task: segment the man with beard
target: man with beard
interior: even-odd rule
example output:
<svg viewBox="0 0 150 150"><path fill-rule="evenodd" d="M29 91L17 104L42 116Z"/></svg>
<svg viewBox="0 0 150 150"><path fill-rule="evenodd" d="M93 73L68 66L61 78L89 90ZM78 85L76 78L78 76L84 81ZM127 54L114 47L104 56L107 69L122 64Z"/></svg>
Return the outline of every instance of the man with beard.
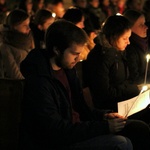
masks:
<svg viewBox="0 0 150 150"><path fill-rule="evenodd" d="M41 150L59 149L68 150L98 150L102 149L109 150L132 150L132 144L129 139L121 135L115 133L125 130L124 127L129 125L125 118L116 113L110 113L106 110L90 110L84 101L82 91L80 87L78 78L76 74L75 65L78 61L79 55L82 51L87 41L87 36L85 32L70 22L61 19L54 22L48 29L46 35L46 50L42 50L38 49L32 50L26 58L21 64L21 71L25 78L25 86L23 106L23 111L20 136L20 150L32 149ZM144 136L144 138L149 138L149 129L143 122L135 121L131 123L133 128L129 131L135 138L134 133L138 133L140 138ZM141 136L140 132L145 133L145 134Z"/></svg>

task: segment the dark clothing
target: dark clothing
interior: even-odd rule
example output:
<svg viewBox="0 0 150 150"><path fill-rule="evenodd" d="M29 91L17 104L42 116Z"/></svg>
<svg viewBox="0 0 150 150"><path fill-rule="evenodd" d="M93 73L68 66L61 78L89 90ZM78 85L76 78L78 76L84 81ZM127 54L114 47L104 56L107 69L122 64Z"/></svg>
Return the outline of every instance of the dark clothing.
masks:
<svg viewBox="0 0 150 150"><path fill-rule="evenodd" d="M104 13L103 12L100 7L98 7L96 8L89 4L87 8L87 9L89 13L90 18L92 22L94 28L99 30L100 29L103 22L105 21L106 17Z"/></svg>
<svg viewBox="0 0 150 150"><path fill-rule="evenodd" d="M123 53L111 47L103 47L99 44L98 43L90 53L89 53L86 64L88 69L86 69L86 70L88 85L90 89L95 107L99 108L103 108L108 109L106 108L112 109L116 111L117 109L117 102L125 100L133 97L139 94L139 91L136 85L130 84L129 83L127 79L128 79L128 71L126 59L123 54Z"/></svg>
<svg viewBox="0 0 150 150"><path fill-rule="evenodd" d="M20 71L20 64L25 58L31 49L33 49L32 44L33 40L31 32L27 35L19 32L15 30L10 30L6 27L5 26L1 26L0 33L0 77L2 78L19 79L24 79L24 78Z"/></svg>
<svg viewBox="0 0 150 150"><path fill-rule="evenodd" d="M23 106L23 111L21 127L20 140L20 150L29 150L33 149L40 150L60 149L69 150L97 150L101 149L110 150L132 150L132 145L129 139L118 135L114 135L110 134L109 128L107 120L103 120L103 114L109 111L100 110L96 110L91 111L87 106L83 98L82 91L80 87L78 78L77 78L75 69L70 69L65 71L69 84L71 92L72 107L69 100L69 95L66 89L63 85L59 80L55 78L49 61L48 55L46 50L38 50L36 49L31 51L24 61L21 64L21 71L25 78L26 83L25 86ZM146 147L145 150L149 150L149 128L143 122L135 121L126 121L128 122L122 132L127 138L129 134L133 142L133 145L136 150L143 148L143 144ZM81 122L76 123L72 123L72 108L80 114ZM135 136L130 135L132 132L139 133L138 130L142 128L139 136ZM139 142L141 138L145 137L147 140L142 141L142 143ZM128 129L130 129L128 134Z"/></svg>
<svg viewBox="0 0 150 150"><path fill-rule="evenodd" d="M70 85L72 96L74 110L78 112L80 116L81 121L86 121L80 123L72 124L72 113L71 106L69 102L69 96L66 90L60 81L59 81L53 76L49 62L48 56L46 50L32 50L32 51L21 64L21 73L25 76L26 82L24 97L23 112L22 129L25 139L21 139L25 142L24 145L27 149L30 147L28 143L32 143L35 147L39 147L40 150L44 144L44 149L55 148L80 142L94 137L100 135L109 134L109 129L107 121L101 121L104 111L95 111L92 113L85 104L85 102L82 97L82 92L79 86L78 78L76 77L76 73L74 69L69 70L65 70Z"/></svg>
<svg viewBox="0 0 150 150"><path fill-rule="evenodd" d="M45 32L37 28L37 27L38 26L33 23L30 24L31 32L32 30L34 40L35 48L40 49L45 49Z"/></svg>
<svg viewBox="0 0 150 150"><path fill-rule="evenodd" d="M141 84L144 83L145 75L146 65L147 61L146 60L146 56L150 51L148 47L148 39L146 38L142 38L137 35L133 33L132 34L130 38L130 45L127 46L126 51L126 56L129 68L130 77L129 78L131 81L131 83ZM150 78L150 67L149 65L147 76L147 81L149 84Z"/></svg>

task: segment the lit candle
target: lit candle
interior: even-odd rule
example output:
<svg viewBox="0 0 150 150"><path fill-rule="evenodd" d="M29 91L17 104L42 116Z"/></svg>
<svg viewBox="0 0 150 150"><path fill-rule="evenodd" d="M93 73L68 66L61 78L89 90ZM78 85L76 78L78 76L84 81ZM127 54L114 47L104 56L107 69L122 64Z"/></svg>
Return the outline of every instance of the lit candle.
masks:
<svg viewBox="0 0 150 150"><path fill-rule="evenodd" d="M150 56L150 54L147 54L146 57L147 62L149 62Z"/></svg>
<svg viewBox="0 0 150 150"><path fill-rule="evenodd" d="M148 88L148 86L144 85L142 88L141 93L147 90Z"/></svg>
<svg viewBox="0 0 150 150"><path fill-rule="evenodd" d="M150 57L150 54L147 54L146 57L146 62L147 60L146 64L145 75L144 81L144 84L146 84L147 74L149 61Z"/></svg>

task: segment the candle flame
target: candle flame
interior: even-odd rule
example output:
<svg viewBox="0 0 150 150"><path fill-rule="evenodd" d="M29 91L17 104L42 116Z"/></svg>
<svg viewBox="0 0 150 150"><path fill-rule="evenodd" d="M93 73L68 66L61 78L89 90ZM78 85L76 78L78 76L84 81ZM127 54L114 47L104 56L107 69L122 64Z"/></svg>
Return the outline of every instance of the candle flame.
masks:
<svg viewBox="0 0 150 150"><path fill-rule="evenodd" d="M141 92L143 92L147 90L148 88L147 84L146 86L145 84L142 88Z"/></svg>
<svg viewBox="0 0 150 150"><path fill-rule="evenodd" d="M150 54L147 54L146 56L147 62L149 62L150 56Z"/></svg>

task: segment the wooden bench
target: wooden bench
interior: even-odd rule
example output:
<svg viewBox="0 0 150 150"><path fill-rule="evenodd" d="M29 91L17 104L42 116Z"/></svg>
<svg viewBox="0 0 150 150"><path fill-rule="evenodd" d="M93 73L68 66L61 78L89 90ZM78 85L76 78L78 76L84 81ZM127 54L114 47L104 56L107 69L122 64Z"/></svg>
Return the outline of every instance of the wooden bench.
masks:
<svg viewBox="0 0 150 150"><path fill-rule="evenodd" d="M21 117L21 105L23 94L24 81L22 80L1 79L0 79L0 149L3 150L17 150L18 146L19 134L19 129Z"/></svg>

